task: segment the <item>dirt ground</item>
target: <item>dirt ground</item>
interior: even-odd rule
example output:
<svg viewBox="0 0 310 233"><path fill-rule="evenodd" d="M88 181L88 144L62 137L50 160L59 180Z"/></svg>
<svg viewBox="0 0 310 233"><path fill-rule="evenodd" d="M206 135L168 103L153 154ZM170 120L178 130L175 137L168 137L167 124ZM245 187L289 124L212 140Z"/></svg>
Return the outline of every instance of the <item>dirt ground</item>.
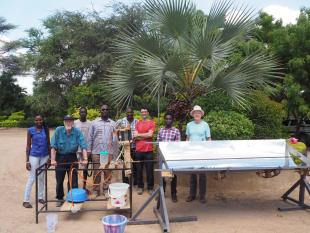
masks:
<svg viewBox="0 0 310 233"><path fill-rule="evenodd" d="M271 179L264 179L248 173L238 174L232 174L222 181L216 181L210 176L208 182L208 203L203 205L196 201L190 204L185 202L188 187L179 187L179 201L176 205L170 201L169 194L167 200L170 216L197 215L199 221L186 223L171 223L171 232L192 232L199 233L212 232L231 233L260 232L280 233L288 232L301 233L310 232L310 211L277 212L277 207L290 206L280 200L281 196L299 176L293 172L282 172L278 177ZM1 180L0 191L1 195L0 202L1 209L0 214L0 233L34 233L47 232L44 213L39 216L39 224L35 224L34 209L26 209L22 207L23 195L27 177L27 173L25 169L25 143L26 129L0 129L0 174ZM77 214L65 213L58 214L59 222L56 232L96 233L104 232L99 218L109 213L103 212L86 212ZM146 225L142 226L127 226L125 232L129 233L138 232L156 233L161 232L159 225ZM55 197L54 173L49 175L49 197ZM146 193L142 196L134 195L134 211L140 206L147 197ZM150 206L141 216L149 219L154 217ZM181 184L186 184L188 179L187 175L179 178ZM32 202L34 204L34 188L31 196ZM310 200L307 196L308 204Z"/></svg>

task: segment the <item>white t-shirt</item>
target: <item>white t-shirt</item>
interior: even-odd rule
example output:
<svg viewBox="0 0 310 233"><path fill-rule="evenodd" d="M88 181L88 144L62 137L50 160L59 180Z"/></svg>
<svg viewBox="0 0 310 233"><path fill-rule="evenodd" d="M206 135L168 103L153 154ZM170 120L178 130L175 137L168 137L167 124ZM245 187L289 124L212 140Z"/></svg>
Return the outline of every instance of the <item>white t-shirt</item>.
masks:
<svg viewBox="0 0 310 233"><path fill-rule="evenodd" d="M88 131L90 127L91 123L91 121L87 120L84 122L80 121L80 119L74 121L74 127L80 129L84 137L84 139L87 145L87 141ZM81 152L80 146L78 149L78 152Z"/></svg>

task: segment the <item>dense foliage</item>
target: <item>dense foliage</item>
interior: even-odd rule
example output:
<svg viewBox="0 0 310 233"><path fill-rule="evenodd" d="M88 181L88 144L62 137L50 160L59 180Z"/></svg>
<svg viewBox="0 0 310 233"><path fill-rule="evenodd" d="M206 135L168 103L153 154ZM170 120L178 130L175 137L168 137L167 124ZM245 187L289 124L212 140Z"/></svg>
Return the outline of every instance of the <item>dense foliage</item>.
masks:
<svg viewBox="0 0 310 233"><path fill-rule="evenodd" d="M222 111L214 111L210 112L206 115L205 119L209 125L211 130L211 135L212 139L221 140L244 139L251 139L254 135L254 125L251 120L250 120L245 116L239 113L232 111L226 111L220 110Z"/></svg>

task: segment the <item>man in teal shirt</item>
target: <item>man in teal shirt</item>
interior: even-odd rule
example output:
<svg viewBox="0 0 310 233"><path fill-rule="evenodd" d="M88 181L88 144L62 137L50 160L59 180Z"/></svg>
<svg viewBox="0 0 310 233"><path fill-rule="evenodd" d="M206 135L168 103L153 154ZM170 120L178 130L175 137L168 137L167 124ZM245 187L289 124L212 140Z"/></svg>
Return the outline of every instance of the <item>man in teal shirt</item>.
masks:
<svg viewBox="0 0 310 233"><path fill-rule="evenodd" d="M72 188L77 188L78 184L77 167L78 169L77 156L76 154L79 146L81 148L83 156L82 164L87 164L87 151L86 153L87 146L84 137L82 133L79 129L73 127L74 119L68 115L64 117L64 126L57 127L51 140L51 165L55 166L56 180L56 197L58 201L56 205L58 207L62 206L64 194L63 183L65 178L66 172L70 177L70 169L71 167L75 168L72 173ZM68 190L70 190L69 181L68 182Z"/></svg>
<svg viewBox="0 0 310 233"><path fill-rule="evenodd" d="M188 123L186 129L186 136L187 136L186 140L189 141L202 141L211 140L211 137L209 125L202 119L204 112L201 108L200 106L196 105L191 112L191 116L194 118L194 121ZM201 203L205 203L206 201L206 174L200 172L199 177L199 199ZM196 199L197 185L197 175L195 174L191 174L190 181L190 193L186 201L190 202Z"/></svg>

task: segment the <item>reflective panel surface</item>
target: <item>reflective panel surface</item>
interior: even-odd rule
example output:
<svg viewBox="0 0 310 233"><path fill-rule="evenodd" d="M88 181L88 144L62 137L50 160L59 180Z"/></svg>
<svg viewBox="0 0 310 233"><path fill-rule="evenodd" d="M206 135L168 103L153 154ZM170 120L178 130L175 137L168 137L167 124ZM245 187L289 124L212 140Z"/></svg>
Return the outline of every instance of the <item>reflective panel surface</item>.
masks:
<svg viewBox="0 0 310 233"><path fill-rule="evenodd" d="M293 169L298 167L294 162L290 155L285 139L276 139L274 140L239 140L215 141L193 142L184 141L182 142L160 142L159 147L160 151L168 165L169 168L177 170L178 169L195 169L220 170L253 170L276 169Z"/></svg>

